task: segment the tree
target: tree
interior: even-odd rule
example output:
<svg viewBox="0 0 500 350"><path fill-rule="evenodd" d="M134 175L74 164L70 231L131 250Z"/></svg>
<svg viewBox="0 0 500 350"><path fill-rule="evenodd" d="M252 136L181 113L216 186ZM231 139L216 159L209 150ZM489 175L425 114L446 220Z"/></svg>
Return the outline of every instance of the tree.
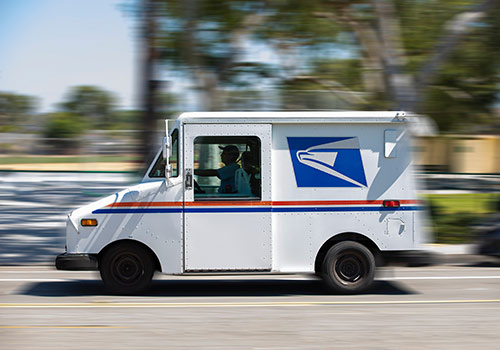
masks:
<svg viewBox="0 0 500 350"><path fill-rule="evenodd" d="M152 136L155 130L160 89L161 82L158 73L161 68L166 68L177 76L191 81L200 97L201 109L206 110L221 109L223 103L220 99L225 95L219 93L219 86L232 83L235 73L250 74L260 71L260 65L239 61L240 45L240 38L259 23L260 17L255 15L255 7L262 3L258 1L243 1L175 0L171 1L143 0L139 4L137 1L131 10L139 21L142 60L141 66L142 76L141 89L143 116L142 121L143 131L141 152L148 164L154 153Z"/></svg>
<svg viewBox="0 0 500 350"><path fill-rule="evenodd" d="M235 1L223 0L215 2L208 0L165 1L161 14L161 25L158 31L160 47L159 59L167 68L178 71L182 77L191 80L199 96L201 110L216 110L224 108L224 94L220 94L221 88L238 85L240 76L261 75L266 75L266 65L249 59L243 56L244 51L243 40L248 39L265 18L264 1Z"/></svg>
<svg viewBox="0 0 500 350"><path fill-rule="evenodd" d="M189 80L200 101L199 108L206 110L222 109L249 90L252 94L264 87L279 88L286 101L301 102L293 95L295 91L320 90L327 91L339 100L341 108L366 109L404 109L433 116L443 128L457 129L466 117L474 121L484 120L496 98L498 89L498 43L499 25L497 20L500 0L425 0L421 1L403 0L290 0L244 1L174 0L170 1L142 0L151 7L142 8L143 14L154 9L149 17L154 23L145 38L149 69L144 87L144 101L154 104L152 95L158 92L158 71L165 70L178 79ZM261 61L255 54L255 47L278 56L279 60ZM322 99L301 98L308 108L326 105ZM146 138L153 124L144 120ZM445 104L442 95L448 96L449 100Z"/></svg>
<svg viewBox="0 0 500 350"><path fill-rule="evenodd" d="M37 106L37 100L35 97L13 93L5 92L0 92L0 131L15 130L17 127L26 123L26 117L34 112Z"/></svg>
<svg viewBox="0 0 500 350"><path fill-rule="evenodd" d="M388 108L401 109L430 114L437 119L442 127L455 127L450 121L462 121L466 113L485 113L492 105L498 90L498 66L495 61L498 56L498 40L493 40L500 34L498 22L500 0L467 1L445 0L436 1L386 0L358 0L354 1L334 0L316 0L314 4L297 10L286 2L277 2L279 10L270 22L268 38L276 37L275 33L284 34L279 40L290 46L301 47L310 51L318 51L324 44L320 40L304 41L302 37L309 37L318 30L315 25L305 25L293 19L302 16L309 19L309 23L320 23L319 20L330 19L333 32L346 32L354 35L358 49L353 50L361 64L363 90L371 94L371 104ZM462 118L451 119L450 115L456 113L456 108L447 113L436 105L432 107L429 98L436 95L434 84L445 84L447 91L463 91L464 80L469 80L467 92L455 95L470 96L468 103L461 101ZM318 76L314 63L307 74L301 73L298 77L306 75L309 81L325 80L323 76ZM353 84L342 84L343 89L358 85L356 80ZM452 107L458 100L453 97L453 103L441 107ZM472 81L483 82L482 84L471 84ZM329 80L328 86L337 82ZM296 12L306 10L307 14ZM280 30L283 25L287 30Z"/></svg>
<svg viewBox="0 0 500 350"><path fill-rule="evenodd" d="M90 122L92 127L99 128L106 128L111 124L113 112L115 108L116 98L112 93L96 86L77 86L71 88L65 97L65 101L60 104L61 109L65 112L85 118L85 120Z"/></svg>
<svg viewBox="0 0 500 350"><path fill-rule="evenodd" d="M53 146L56 152L62 154L70 154L74 152L75 148L77 148L79 143L79 137L83 132L84 129L81 117L67 112L61 112L49 114L44 129L44 137L48 139L47 143Z"/></svg>

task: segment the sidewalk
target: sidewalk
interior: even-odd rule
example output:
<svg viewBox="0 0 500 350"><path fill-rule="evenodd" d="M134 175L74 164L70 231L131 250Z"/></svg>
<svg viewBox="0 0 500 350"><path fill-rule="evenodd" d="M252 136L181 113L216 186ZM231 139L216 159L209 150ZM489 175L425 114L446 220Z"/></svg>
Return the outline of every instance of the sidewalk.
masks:
<svg viewBox="0 0 500 350"><path fill-rule="evenodd" d="M475 244L440 244L435 243L431 244L426 244L425 249L431 252L436 254L453 255L468 255L475 254L475 248L476 248Z"/></svg>
<svg viewBox="0 0 500 350"><path fill-rule="evenodd" d="M477 255L476 250L476 244L427 244L424 249L431 254L431 259L430 263L433 265L455 265L486 266L500 266L500 259L482 255Z"/></svg>

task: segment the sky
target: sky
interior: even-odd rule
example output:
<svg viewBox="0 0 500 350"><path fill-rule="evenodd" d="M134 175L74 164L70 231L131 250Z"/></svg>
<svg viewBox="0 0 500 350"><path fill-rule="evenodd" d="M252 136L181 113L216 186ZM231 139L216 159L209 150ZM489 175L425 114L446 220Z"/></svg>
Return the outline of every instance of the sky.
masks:
<svg viewBox="0 0 500 350"><path fill-rule="evenodd" d="M116 93L121 108L131 108L137 105L135 77L136 44L133 18L119 7L123 0L87 0L81 1L59 0L0 0L0 91L31 95L40 98L39 112L47 112L54 111L71 86L84 85L95 85Z"/></svg>

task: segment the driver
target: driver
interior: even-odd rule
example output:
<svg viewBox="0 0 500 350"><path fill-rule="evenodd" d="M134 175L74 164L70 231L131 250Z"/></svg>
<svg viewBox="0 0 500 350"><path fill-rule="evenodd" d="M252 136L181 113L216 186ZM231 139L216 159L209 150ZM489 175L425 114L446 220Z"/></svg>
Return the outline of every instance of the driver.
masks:
<svg viewBox="0 0 500 350"><path fill-rule="evenodd" d="M223 147L221 146L218 147L222 150L221 159L225 166L222 167L216 170L212 169L195 169L195 175L204 176L217 176L221 181L218 191L218 193L234 193L238 190L235 185L235 171L241 167L236 163L239 157L239 152L238 148L234 145L227 145Z"/></svg>

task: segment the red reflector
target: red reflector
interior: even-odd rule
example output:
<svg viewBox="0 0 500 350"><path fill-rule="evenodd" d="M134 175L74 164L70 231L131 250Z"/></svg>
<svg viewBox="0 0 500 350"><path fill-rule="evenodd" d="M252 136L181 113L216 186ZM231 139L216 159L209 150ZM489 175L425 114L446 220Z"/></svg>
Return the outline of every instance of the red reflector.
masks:
<svg viewBox="0 0 500 350"><path fill-rule="evenodd" d="M383 206L387 208L396 208L400 207L400 201L398 200L384 200L383 202Z"/></svg>

